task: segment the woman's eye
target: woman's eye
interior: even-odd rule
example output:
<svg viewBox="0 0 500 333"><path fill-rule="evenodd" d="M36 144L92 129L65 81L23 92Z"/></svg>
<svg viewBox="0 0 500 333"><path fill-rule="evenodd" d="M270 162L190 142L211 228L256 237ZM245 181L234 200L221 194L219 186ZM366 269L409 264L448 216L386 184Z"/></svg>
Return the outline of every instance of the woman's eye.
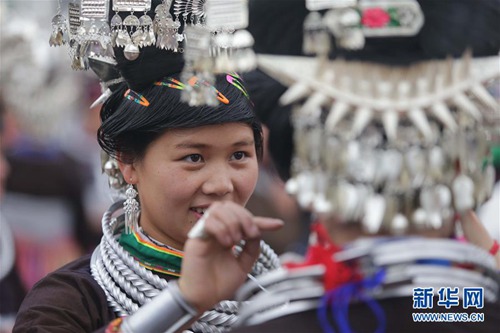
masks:
<svg viewBox="0 0 500 333"><path fill-rule="evenodd" d="M202 156L199 154L193 154L186 156L184 159L185 161L193 163L197 163L202 161Z"/></svg>
<svg viewBox="0 0 500 333"><path fill-rule="evenodd" d="M244 152L240 151L233 153L233 159L236 160L241 160L247 156L248 155Z"/></svg>

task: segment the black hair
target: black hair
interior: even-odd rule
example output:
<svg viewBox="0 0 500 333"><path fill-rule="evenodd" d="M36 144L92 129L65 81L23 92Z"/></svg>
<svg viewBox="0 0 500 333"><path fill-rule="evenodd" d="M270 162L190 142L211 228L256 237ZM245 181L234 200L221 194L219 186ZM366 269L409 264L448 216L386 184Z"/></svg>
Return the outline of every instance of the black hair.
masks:
<svg viewBox="0 0 500 333"><path fill-rule="evenodd" d="M279 100L282 94L286 91L286 87L260 70L254 70L243 74L249 93L255 105L254 109L261 122L269 129L269 134L268 147L273 165L281 179L286 180L291 177L290 168L294 150L293 133L293 127L290 121L292 105L280 105Z"/></svg>
<svg viewBox="0 0 500 333"><path fill-rule="evenodd" d="M143 96L150 103L147 107L123 97L128 88L125 84L115 91L102 107L101 112L102 124L98 131L98 141L103 150L112 157L117 158L126 163L130 163L143 157L148 146L168 129L185 128L192 128L201 126L235 122L247 124L253 131L257 155L260 161L263 151L263 142L261 125L254 112L250 100L237 88L227 81L226 75L218 75L216 81L215 88L229 100L228 104L221 103L217 106L191 106L181 101L181 90L152 84L147 88L137 93Z"/></svg>
<svg viewBox="0 0 500 333"><path fill-rule="evenodd" d="M254 113L253 104L239 88L228 82L225 74L216 77L215 88L229 100L228 104L221 103L217 106L190 106L181 100L181 90L155 85L154 82L170 77L180 80L180 73L184 66L184 57L182 53L163 50L154 46L140 47L140 53L137 59L130 61L125 58L122 47L114 47L116 65L110 66L103 66L101 62L91 63L92 69L105 81L120 77L124 79L123 83L114 85L110 88L113 92L109 99L105 102L101 110L101 126L98 131L98 141L102 149L109 155L126 163L142 159L149 145L169 129L188 128L234 122L247 124L252 130L258 159L262 159L263 149L263 137L261 124ZM131 89L134 93L142 95L149 103L147 107L123 97L127 89ZM153 19L156 6L162 3L162 0L153 0L151 10L146 13ZM184 20L181 20L180 34L184 29ZM173 5L170 9L170 14L173 15ZM109 20L115 14L110 12ZM190 14L185 21L191 21ZM123 20L126 12L121 13ZM184 47L182 42L179 47Z"/></svg>

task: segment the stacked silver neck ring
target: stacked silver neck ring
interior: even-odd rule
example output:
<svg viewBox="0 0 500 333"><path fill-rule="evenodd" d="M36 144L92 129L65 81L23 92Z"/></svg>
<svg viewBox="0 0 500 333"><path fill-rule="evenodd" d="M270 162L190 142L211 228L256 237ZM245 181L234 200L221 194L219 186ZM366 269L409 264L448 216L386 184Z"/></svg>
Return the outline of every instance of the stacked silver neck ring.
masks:
<svg viewBox="0 0 500 333"><path fill-rule="evenodd" d="M117 239L123 226L122 219L111 217L122 208L123 202L119 201L115 203L104 213L102 221L103 237L100 244L93 253L91 263L91 274L104 291L109 305L118 316L125 316L133 314L139 307L148 302L168 286L168 282L143 267L119 244ZM189 331L194 332L225 332L235 323L238 318L239 302L226 300L219 303L211 310L205 312L191 327ZM257 276L280 266L278 255L265 243L261 241L261 253L252 270L252 275Z"/></svg>

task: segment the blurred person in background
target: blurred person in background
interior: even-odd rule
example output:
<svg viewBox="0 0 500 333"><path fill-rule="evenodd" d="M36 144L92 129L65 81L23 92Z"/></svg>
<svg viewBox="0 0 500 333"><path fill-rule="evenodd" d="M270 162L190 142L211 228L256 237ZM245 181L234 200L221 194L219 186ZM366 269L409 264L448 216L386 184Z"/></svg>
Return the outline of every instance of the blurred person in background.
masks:
<svg viewBox="0 0 500 333"><path fill-rule="evenodd" d="M9 20L2 20L0 84L11 121L12 133L4 148L11 171L6 181L5 195L2 201L3 216L9 221L16 244L16 264L24 287L28 289L43 276L84 253L91 251L96 243L86 217L83 201L87 168L65 152L63 141L76 138L63 138L63 130L67 127L72 115L80 109L82 84L71 71L59 66L59 62L67 59L67 54L55 52L51 54L45 46L47 31L39 28L38 20L47 20L43 13L48 14L52 8L45 3L14 1L4 1L2 5L2 17L9 17Z"/></svg>
<svg viewBox="0 0 500 333"><path fill-rule="evenodd" d="M268 147L273 165L283 181L289 180L293 171L297 164L293 159L293 153L295 146L295 142L300 142L301 138L294 138L294 130L292 125L293 115L293 104L289 103L292 93L285 94L288 85L294 80L273 75L273 70L262 66L255 70L243 75L249 91L253 98L256 111L269 131ZM303 48L304 36L296 33L282 34L270 34L269 31L278 31L285 26L290 31L302 31L304 26L304 20L309 13L304 0L285 1L277 1L264 5L262 1L252 0L249 4L250 12L248 29L255 38L254 50L261 55L314 56ZM489 235L495 239L500 240L500 166L500 132L498 124L500 115L483 109L484 126L488 129L491 145L491 154L489 159L496 171L496 185L491 198L481 206L477 208L477 212ZM311 218L306 210L302 210L303 242L307 243L308 226ZM486 87L494 99L500 101L500 85L497 80ZM338 58L351 57L354 52L333 46L331 51L332 55L336 53ZM319 39L322 32L318 25L314 26L314 20L311 16L308 29L312 35L316 32ZM294 88L297 93L306 95L311 92L298 84ZM370 53L379 48L377 38L371 38ZM398 60L397 52L391 61L404 63L409 56L404 55ZM279 20L274 18L284 9L285 2L287 9L286 13L295 13L292 15L281 15ZM308 201L311 196L305 195L298 198L299 202L303 200ZM376 55L381 59L390 58L381 51L381 55ZM393 48L383 52L396 52ZM275 65L278 69L286 64ZM346 36L353 32L347 29ZM298 206L309 206L303 202ZM410 42L402 41L403 46ZM462 234L462 230L458 230L458 234ZM304 72L310 68L303 68Z"/></svg>
<svg viewBox="0 0 500 333"><path fill-rule="evenodd" d="M497 212L500 202L493 197L495 159L490 155L492 140L500 125L500 110L494 85L500 78L499 58L500 38L497 27L500 16L500 3L496 1L445 0L324 2L311 0L285 0L279 1L251 0L262 35L254 35L258 45L267 45L275 56L259 55L260 77L271 76L276 83L262 86L263 101L269 103L271 112L284 109L266 98L265 89L270 87L281 89L274 101L293 106L281 117L290 119L293 125L294 154L280 163L291 166L291 177L286 185L304 209L311 210L316 218L311 230L309 248L303 261L284 263L286 269L271 272L245 284L238 292L237 299L245 304L240 311L239 332L497 332L500 322L500 253L497 235L489 233L484 225L492 225L497 230L500 219L488 217L482 223L473 212L491 203Z"/></svg>
<svg viewBox="0 0 500 333"><path fill-rule="evenodd" d="M307 247L309 229L311 221L311 214L306 210L302 209L295 199L285 190L285 183L291 176L292 155L294 150L293 129L291 119L292 106L280 103L279 99L287 90L286 86L259 68L242 74L255 106L255 110L265 127L266 151L262 173L262 179L258 181L262 189L257 188L256 192L268 193L263 198L272 208L268 211L279 210L288 211L291 215L282 217L288 222L283 229L273 233L269 236L279 240L280 246L276 249L281 249L291 255L303 255ZM266 18L283 9L282 2L275 1L271 4L278 10L274 12L269 12L266 7L255 4L249 1L249 23L248 30L253 36L255 40L254 49L258 54L278 54L299 55L303 54L301 46L302 35L282 34L279 38L269 37L269 29L278 30L282 27L295 31L302 28L303 21L285 16L281 20L271 21L265 20L266 24L262 24L262 17ZM306 8L302 3L292 4L294 12L301 11L305 16Z"/></svg>
<svg viewBox="0 0 500 333"><path fill-rule="evenodd" d="M493 238L500 242L500 124L500 114L493 112L487 113L487 119L491 145L491 160L496 172L496 177L495 184L491 198L478 209L478 217L483 222L489 233ZM498 80L491 85L489 90L492 96L500 103L500 80Z"/></svg>
<svg viewBox="0 0 500 333"><path fill-rule="evenodd" d="M101 87L98 80L90 75L82 75L82 100L80 109L72 114L72 119L65 126L62 136L62 148L73 159L83 166L85 174L83 186L82 202L89 231L88 237L86 241L88 250L91 250L95 244L98 244L102 235L101 224L102 215L107 209L109 205L113 200L113 193L108 184L108 178L104 172L101 163L101 149L96 140L97 132L100 125L100 119L99 114L102 103L94 103L101 95Z"/></svg>
<svg viewBox="0 0 500 333"><path fill-rule="evenodd" d="M6 333L11 332L17 312L26 293L26 289L23 286L19 276L16 261L16 248L14 239L9 222L4 218L0 205L0 333ZM9 141L8 117L2 95L0 90L0 204L5 193L5 183L10 171L10 167L4 153L4 144Z"/></svg>
<svg viewBox="0 0 500 333"><path fill-rule="evenodd" d="M304 253L306 243L304 236L304 230L306 225L304 222L304 214L297 204L294 198L285 191L285 183L280 177L269 149L270 147L269 142L270 130L265 126L263 126L264 145L264 151L262 160L259 165L259 176L256 188L247 205L247 208L256 215L273 217L281 219L287 223L282 228L272 233L264 234L263 239L275 250L277 254L292 253ZM250 93L251 97L253 101L253 95Z"/></svg>

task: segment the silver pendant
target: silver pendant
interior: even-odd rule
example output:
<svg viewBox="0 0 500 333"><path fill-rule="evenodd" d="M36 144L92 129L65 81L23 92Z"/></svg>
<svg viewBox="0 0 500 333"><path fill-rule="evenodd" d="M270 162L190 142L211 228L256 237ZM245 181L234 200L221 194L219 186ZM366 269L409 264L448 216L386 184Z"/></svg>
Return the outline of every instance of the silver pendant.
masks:
<svg viewBox="0 0 500 333"><path fill-rule="evenodd" d="M140 52L139 47L138 47L132 43L130 43L126 45L124 49L124 55L127 60L131 61L136 60L139 56Z"/></svg>
<svg viewBox="0 0 500 333"><path fill-rule="evenodd" d="M52 22L52 33L49 40L49 46L59 46L64 45L69 42L69 38L66 18L61 15L62 14L58 14L53 17Z"/></svg>

